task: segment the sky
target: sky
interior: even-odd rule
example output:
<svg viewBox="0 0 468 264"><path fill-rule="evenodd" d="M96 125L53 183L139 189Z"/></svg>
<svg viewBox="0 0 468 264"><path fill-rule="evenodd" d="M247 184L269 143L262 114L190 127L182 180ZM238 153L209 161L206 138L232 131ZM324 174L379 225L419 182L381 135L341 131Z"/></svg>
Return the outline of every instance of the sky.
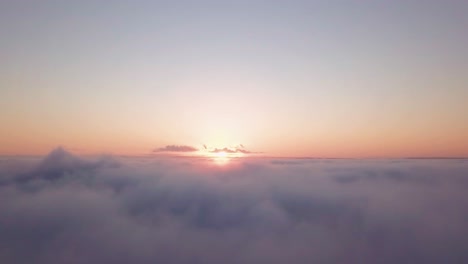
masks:
<svg viewBox="0 0 468 264"><path fill-rule="evenodd" d="M391 157L426 156L449 157L468 156L468 33L468 1L441 1L257 1L66 1L0 0L0 140L0 155L43 155L56 146L63 146L78 153L107 153L131 155L147 154L166 146L185 146L200 149L204 144L214 149L243 145L251 151L271 156L298 157Z"/></svg>

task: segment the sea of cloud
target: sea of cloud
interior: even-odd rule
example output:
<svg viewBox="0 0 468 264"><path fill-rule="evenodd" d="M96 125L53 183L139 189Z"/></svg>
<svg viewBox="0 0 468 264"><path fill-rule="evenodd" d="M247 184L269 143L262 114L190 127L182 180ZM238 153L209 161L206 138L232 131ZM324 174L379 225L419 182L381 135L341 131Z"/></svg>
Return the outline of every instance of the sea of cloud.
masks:
<svg viewBox="0 0 468 264"><path fill-rule="evenodd" d="M468 263L468 160L358 160L254 158L236 159L222 166L210 160L200 158L128 157L110 157L88 158L78 157L62 149L56 149L43 159L0 157L0 263L101 263L227 263L408 263L412 264L445 263Z"/></svg>

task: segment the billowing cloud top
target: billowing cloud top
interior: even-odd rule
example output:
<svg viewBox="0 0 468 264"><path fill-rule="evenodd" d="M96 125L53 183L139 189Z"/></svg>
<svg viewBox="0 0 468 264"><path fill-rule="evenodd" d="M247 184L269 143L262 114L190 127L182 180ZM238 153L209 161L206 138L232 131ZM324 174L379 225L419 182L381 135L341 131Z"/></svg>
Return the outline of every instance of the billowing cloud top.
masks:
<svg viewBox="0 0 468 264"><path fill-rule="evenodd" d="M90 159L78 157L62 149L58 149L42 160L0 157L0 263L176 263L232 263L322 263L326 264L349 263L391 264L396 263L468 263L468 227L466 223L468 198L468 162L464 160L429 161L425 160L400 160L376 161L292 159L238 159L227 169L209 165L210 160L187 158L168 159L151 157L147 158L119 158L105 157Z"/></svg>
<svg viewBox="0 0 468 264"><path fill-rule="evenodd" d="M186 145L167 145L167 146L155 149L154 152L193 152L198 151L198 149L194 147Z"/></svg>

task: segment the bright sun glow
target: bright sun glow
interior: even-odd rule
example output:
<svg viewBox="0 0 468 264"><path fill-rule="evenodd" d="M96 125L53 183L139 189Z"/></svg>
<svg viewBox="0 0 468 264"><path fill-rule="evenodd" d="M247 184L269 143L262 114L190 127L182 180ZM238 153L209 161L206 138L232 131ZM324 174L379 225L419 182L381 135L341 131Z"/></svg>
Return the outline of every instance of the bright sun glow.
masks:
<svg viewBox="0 0 468 264"><path fill-rule="evenodd" d="M227 153L223 151L224 152L220 152L214 153L215 155L215 157L222 158L226 157L229 155Z"/></svg>
<svg viewBox="0 0 468 264"><path fill-rule="evenodd" d="M227 164L230 160L231 159L228 154L229 153L222 151L224 152L221 152L211 153L212 159L215 163L219 165L223 165Z"/></svg>
<svg viewBox="0 0 468 264"><path fill-rule="evenodd" d="M226 147L222 148L205 148L203 152L202 150L200 154L201 155L205 156L211 159L215 164L220 165L227 165L231 161L234 159L239 158L245 156L245 153L240 152L239 150L234 147L230 148Z"/></svg>

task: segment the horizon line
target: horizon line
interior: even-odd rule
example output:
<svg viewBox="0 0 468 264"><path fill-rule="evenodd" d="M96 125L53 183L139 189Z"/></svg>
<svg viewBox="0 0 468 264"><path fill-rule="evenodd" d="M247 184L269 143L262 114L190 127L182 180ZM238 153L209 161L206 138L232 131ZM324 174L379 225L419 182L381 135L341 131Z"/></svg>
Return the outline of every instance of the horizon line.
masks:
<svg viewBox="0 0 468 264"><path fill-rule="evenodd" d="M263 155L248 155L244 157L229 157L235 159L243 158L272 159L301 159L334 160L380 160L384 159L388 160L392 159L407 160L463 160L468 159L468 156L413 156L391 157L331 157L309 156L285 156ZM204 158L207 156L197 155L192 155L162 154L158 154L156 155L152 153L146 154L116 154L110 153L82 154L77 154L71 151L68 151L74 155L83 157L112 156L126 158L156 158L160 157L169 158ZM50 152L44 154L0 154L0 158L39 158L48 156Z"/></svg>

